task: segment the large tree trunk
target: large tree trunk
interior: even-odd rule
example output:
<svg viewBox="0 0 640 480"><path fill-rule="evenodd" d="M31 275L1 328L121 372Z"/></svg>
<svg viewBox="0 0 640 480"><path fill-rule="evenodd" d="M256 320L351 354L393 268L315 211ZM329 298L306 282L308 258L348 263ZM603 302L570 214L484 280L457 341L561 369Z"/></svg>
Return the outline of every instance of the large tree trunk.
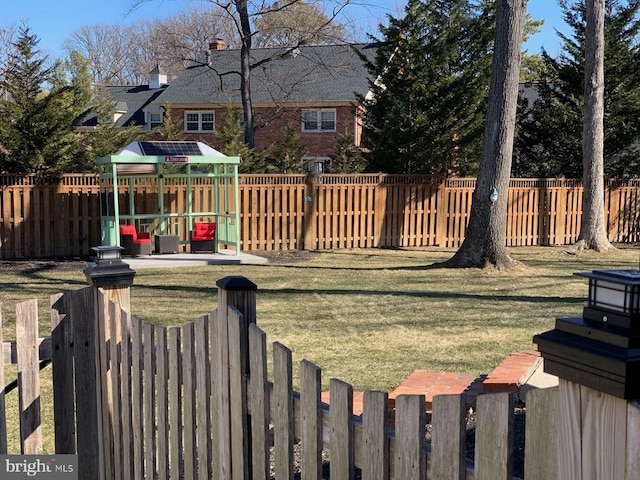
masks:
<svg viewBox="0 0 640 480"><path fill-rule="evenodd" d="M490 265L500 268L509 268L515 264L506 250L506 223L508 191L512 158L519 79L521 46L526 8L526 0L497 0L497 7L495 42L483 150L467 228L464 242L454 256L444 265L450 267L483 267ZM495 202L490 201L491 191L495 188L499 194Z"/></svg>
<svg viewBox="0 0 640 480"><path fill-rule="evenodd" d="M255 132L253 114L250 80L251 75L250 62L250 57L252 45L252 33L248 10L247 0L236 0L236 8L238 13L240 24L241 49L240 53L241 69L241 92L244 122L244 141L248 148L253 149L255 145Z"/></svg>
<svg viewBox="0 0 640 480"><path fill-rule="evenodd" d="M586 0L585 63L585 96L583 128L583 181L584 187L581 229L576 247L603 251L613 248L608 239L604 210L604 16L605 0Z"/></svg>

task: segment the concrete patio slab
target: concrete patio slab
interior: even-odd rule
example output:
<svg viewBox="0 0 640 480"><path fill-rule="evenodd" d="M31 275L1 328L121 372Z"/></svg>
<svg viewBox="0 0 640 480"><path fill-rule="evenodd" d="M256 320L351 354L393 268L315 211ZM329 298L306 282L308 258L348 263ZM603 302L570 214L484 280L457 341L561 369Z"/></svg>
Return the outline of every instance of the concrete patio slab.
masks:
<svg viewBox="0 0 640 480"><path fill-rule="evenodd" d="M254 255L243 253L236 255L236 252L232 250L221 250L216 253L189 253L167 254L145 256L133 257L123 257L122 260L126 263L134 270L145 268L171 268L189 266L224 265L237 264L248 264L255 265L268 263L268 259Z"/></svg>

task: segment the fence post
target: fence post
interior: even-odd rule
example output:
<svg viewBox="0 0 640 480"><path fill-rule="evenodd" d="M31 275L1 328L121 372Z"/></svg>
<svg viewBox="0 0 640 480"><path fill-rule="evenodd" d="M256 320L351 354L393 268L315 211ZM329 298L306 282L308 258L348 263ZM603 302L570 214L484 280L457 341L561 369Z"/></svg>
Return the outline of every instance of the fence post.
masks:
<svg viewBox="0 0 640 480"><path fill-rule="evenodd" d="M94 411L86 413L86 429L96 429L98 440L95 445L85 446L92 461L83 461L78 447L80 478L109 478L113 477L111 457L113 453L111 449L113 432L110 426L114 413L109 411L110 386L108 382L109 374L107 344L115 332L110 332L108 319L110 301L116 302L124 310L130 311L130 289L136 272L121 260L122 246L99 246L93 248L92 260L84 271L87 281L91 287L91 296L94 308L94 320L92 324L94 343L88 347L93 349L94 364L84 366L87 370L86 380L95 384L96 406ZM74 331L76 323L84 320L77 317L74 321ZM84 408L77 401L77 409Z"/></svg>
<svg viewBox="0 0 640 480"><path fill-rule="evenodd" d="M638 326L640 322L639 296L640 275L637 270L599 270L579 275L589 278L588 306L583 309L583 318L557 318L555 329L533 337L543 358L545 371L559 376L558 423L558 478L565 480L589 478L637 479L637 471L629 468L637 461L640 432L633 429L637 424L635 404L631 400L640 398L640 353L632 347L639 341Z"/></svg>
<svg viewBox="0 0 640 480"><path fill-rule="evenodd" d="M315 211L316 213L318 199L315 185L316 175L310 172L306 175L305 186L304 211L303 224L303 248L306 250L313 250L318 249L317 237L316 218Z"/></svg>
<svg viewBox="0 0 640 480"><path fill-rule="evenodd" d="M245 414L241 422L233 422L235 428L242 428L240 432L234 430L231 420L234 407L247 408L246 387L246 379L249 374L248 325L256 322L256 285L245 277L239 276L229 276L216 281L218 289L217 330L216 345L212 346L215 350L217 368L214 368L216 390L215 399L218 403L218 414L214 421L218 422L218 451L214 453L214 460L217 460L219 480L242 478L249 479L252 473L251 454L250 418ZM241 356L241 391L244 398L230 398L231 384L238 379L230 379L229 358L231 348L239 349ZM239 335L240 345L229 345L229 307L239 311L241 322ZM238 465L231 460L243 458L242 465ZM247 441L237 442L238 438L243 438ZM243 468L242 472L238 472L237 468Z"/></svg>
<svg viewBox="0 0 640 480"><path fill-rule="evenodd" d="M375 188L373 233L373 247L380 247L391 246L388 243L388 236L386 231L387 209L387 205L388 187L385 181L385 175L380 172L378 183Z"/></svg>
<svg viewBox="0 0 640 480"><path fill-rule="evenodd" d="M432 215L435 215L435 238L434 242L436 246L445 247L447 246L447 223L449 215L449 210L446 180L444 178L437 187L436 196L436 204L435 208L432 208Z"/></svg>

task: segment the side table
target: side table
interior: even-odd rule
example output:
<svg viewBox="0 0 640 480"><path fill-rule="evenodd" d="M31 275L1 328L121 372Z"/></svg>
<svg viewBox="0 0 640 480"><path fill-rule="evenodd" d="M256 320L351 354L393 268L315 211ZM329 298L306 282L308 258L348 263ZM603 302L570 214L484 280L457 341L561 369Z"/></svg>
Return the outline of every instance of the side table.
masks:
<svg viewBox="0 0 640 480"><path fill-rule="evenodd" d="M161 254L178 253L179 244L178 235L155 235L155 254Z"/></svg>

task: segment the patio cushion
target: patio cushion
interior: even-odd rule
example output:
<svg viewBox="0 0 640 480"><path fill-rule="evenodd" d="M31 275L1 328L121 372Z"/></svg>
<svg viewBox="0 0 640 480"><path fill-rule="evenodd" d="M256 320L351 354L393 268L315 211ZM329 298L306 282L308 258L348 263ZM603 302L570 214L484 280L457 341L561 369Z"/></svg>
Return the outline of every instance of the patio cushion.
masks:
<svg viewBox="0 0 640 480"><path fill-rule="evenodd" d="M211 240L214 238L215 230L216 225L215 222L194 222L193 226L193 230L191 234L191 240Z"/></svg>
<svg viewBox="0 0 640 480"><path fill-rule="evenodd" d="M132 236L133 242L135 244L143 244L150 243L150 236L148 232L138 232L135 230L135 226L131 224L132 225L120 225L120 235L127 235Z"/></svg>

